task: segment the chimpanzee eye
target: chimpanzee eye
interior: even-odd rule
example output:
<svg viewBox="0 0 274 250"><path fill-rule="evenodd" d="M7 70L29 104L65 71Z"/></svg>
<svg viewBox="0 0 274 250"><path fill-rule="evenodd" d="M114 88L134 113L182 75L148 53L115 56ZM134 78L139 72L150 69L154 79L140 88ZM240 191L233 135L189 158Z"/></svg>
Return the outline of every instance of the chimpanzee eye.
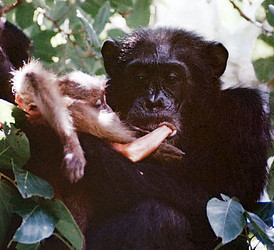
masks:
<svg viewBox="0 0 274 250"><path fill-rule="evenodd" d="M168 82L173 83L177 81L178 79L178 75L176 73L172 72L170 72L167 76L167 81L170 81Z"/></svg>
<svg viewBox="0 0 274 250"><path fill-rule="evenodd" d="M147 77L143 74L135 74L134 76L134 80L139 83L141 83L145 81Z"/></svg>
<svg viewBox="0 0 274 250"><path fill-rule="evenodd" d="M145 80L145 76L141 74L137 74L139 75L136 75L136 79L139 81L144 81Z"/></svg>

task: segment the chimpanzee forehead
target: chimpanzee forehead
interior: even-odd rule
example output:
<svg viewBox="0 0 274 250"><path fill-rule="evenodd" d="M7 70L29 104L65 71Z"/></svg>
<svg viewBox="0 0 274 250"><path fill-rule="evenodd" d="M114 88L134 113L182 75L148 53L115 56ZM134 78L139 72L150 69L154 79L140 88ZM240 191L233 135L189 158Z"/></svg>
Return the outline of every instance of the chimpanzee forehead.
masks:
<svg viewBox="0 0 274 250"><path fill-rule="evenodd" d="M164 61L169 59L174 58L173 51L171 44L167 41L147 40L141 40L143 41L138 41L131 47L124 50L122 50L123 59L126 61L131 61L139 58L140 59L149 60L152 62L157 62Z"/></svg>
<svg viewBox="0 0 274 250"><path fill-rule="evenodd" d="M181 30L159 29L154 30L144 30L138 31L132 34L122 41L122 47L120 57L123 61L130 61L137 58L149 60L153 62L157 62L162 61L169 59L175 59L182 56L185 52L189 53L190 49L192 53L199 48L202 42L203 44L203 39L191 33Z"/></svg>

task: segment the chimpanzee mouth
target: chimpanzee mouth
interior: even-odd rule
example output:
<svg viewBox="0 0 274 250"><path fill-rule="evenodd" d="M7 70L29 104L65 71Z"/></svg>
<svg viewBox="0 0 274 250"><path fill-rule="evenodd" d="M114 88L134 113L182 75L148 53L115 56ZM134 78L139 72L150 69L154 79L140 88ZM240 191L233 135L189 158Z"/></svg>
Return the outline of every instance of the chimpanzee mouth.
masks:
<svg viewBox="0 0 274 250"><path fill-rule="evenodd" d="M173 137L177 134L177 130L176 126L172 123L164 121L156 124L154 123L152 123L140 126L137 126L130 123L128 124L131 129L136 132L141 136L142 136L149 133L162 126L166 126L170 128L173 132L169 135L169 138Z"/></svg>
<svg viewBox="0 0 274 250"><path fill-rule="evenodd" d="M130 112L128 115L127 119L125 121L132 130L136 132L137 136L142 136L151 132L163 125L165 125L170 128L173 132L172 133L168 138L174 137L180 129L180 125L179 118L177 113L170 114L164 114L160 112L156 113L148 113L144 114L141 112Z"/></svg>

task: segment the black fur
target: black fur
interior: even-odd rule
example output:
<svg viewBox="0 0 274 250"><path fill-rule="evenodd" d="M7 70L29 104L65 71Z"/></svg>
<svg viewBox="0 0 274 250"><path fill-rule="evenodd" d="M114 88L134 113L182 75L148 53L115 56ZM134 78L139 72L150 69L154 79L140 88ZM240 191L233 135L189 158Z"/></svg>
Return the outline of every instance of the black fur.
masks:
<svg viewBox="0 0 274 250"><path fill-rule="evenodd" d="M206 218L206 204L209 199L222 193L231 196L237 196L246 208L252 207L260 195L267 181L266 165L267 149L269 142L269 126L259 93L255 90L242 88L222 90L219 78L225 69L228 53L221 44L209 42L193 34L181 30L163 29L137 31L120 41L107 41L102 48L105 66L110 78L109 87L107 91L107 101L127 122L145 129L154 129L159 122L166 121L174 124L178 130L177 135L167 141L184 151L185 155L182 161L169 165L165 165L145 160L139 163L134 164L118 153L112 150L111 146L99 139L87 134L80 134L80 140L87 159L86 173L79 183L71 185L64 179L59 171L62 157L62 149L55 135L48 127L28 127L24 129L30 140L32 158L28 164L28 168L51 182L58 190L57 197L60 196L71 210L86 238L86 249L211 249L218 244Z"/></svg>
<svg viewBox="0 0 274 250"><path fill-rule="evenodd" d="M22 66L24 61L27 61L30 55L31 43L25 34L18 28L12 24L7 21L4 22L0 21L0 98L6 100L10 102L14 102L14 97L12 93L11 87L10 80L12 76L10 73L13 68L17 69Z"/></svg>
<svg viewBox="0 0 274 250"><path fill-rule="evenodd" d="M12 91L11 85L9 82L11 78L11 74L10 73L13 67L9 59L1 47L0 45L0 88L0 98L8 101L13 102L14 98Z"/></svg>
<svg viewBox="0 0 274 250"><path fill-rule="evenodd" d="M31 43L31 42L27 36L23 33L21 29L18 28L9 22L8 21L2 22L1 20L0 25L0 45L3 49L14 67L18 69L19 67L23 66L23 61L27 61L30 55Z"/></svg>
<svg viewBox="0 0 274 250"><path fill-rule="evenodd" d="M262 99L256 90L241 88L222 90L219 78L225 69L228 53L221 44L209 42L182 30L159 29L155 30L138 30L120 42L107 40L102 49L106 70L111 77L107 94L109 104L128 122L146 129L151 129L164 119L174 123L178 128L179 133L170 142L186 153L183 160L171 166L162 166L158 164L144 162L134 165L118 156L109 155L110 151L106 148L95 154L99 163L92 157L87 161L94 166L87 168L87 177L94 185L95 194L100 191L99 199L94 202L96 208L98 204L99 218L95 213L96 223L90 223L91 230L87 235L87 246L96 249L167 249L168 242L172 242L172 249L212 249L217 243L206 219L205 210L206 204L209 199L222 193L232 196L237 196L246 208L252 207L260 195L267 181L266 162L269 143L269 124L262 105ZM166 79L163 72L171 65L171 72L175 63L179 64L179 79ZM82 142L86 150L89 146L84 141L88 138L83 138ZM93 167L94 179L88 174ZM137 67L132 70L131 65L136 63ZM101 171L101 177L97 176Z"/></svg>

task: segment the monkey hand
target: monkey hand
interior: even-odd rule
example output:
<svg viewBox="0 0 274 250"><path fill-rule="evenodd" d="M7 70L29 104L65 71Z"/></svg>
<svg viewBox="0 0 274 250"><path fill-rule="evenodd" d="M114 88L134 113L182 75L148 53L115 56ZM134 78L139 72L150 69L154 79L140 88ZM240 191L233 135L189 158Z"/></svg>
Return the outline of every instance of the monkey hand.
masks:
<svg viewBox="0 0 274 250"><path fill-rule="evenodd" d="M162 143L167 137L172 136L176 133L176 129L172 126L166 123L162 123L158 128L142 137L141 137L130 143L124 144L116 143L112 143L112 147L117 151L124 155L133 162L137 162L142 160L150 155L155 152L156 149L160 147L162 148L155 157L159 156L159 159L162 159L164 155L173 159L182 159L183 152L177 148L173 146L168 144L163 144L167 146L161 146Z"/></svg>
<svg viewBox="0 0 274 250"><path fill-rule="evenodd" d="M66 177L70 180L71 184L79 181L84 175L84 169L86 164L86 160L84 156L84 154L81 147L69 148L71 146L65 146L64 151L64 156L65 154L62 164L62 168L64 169Z"/></svg>

